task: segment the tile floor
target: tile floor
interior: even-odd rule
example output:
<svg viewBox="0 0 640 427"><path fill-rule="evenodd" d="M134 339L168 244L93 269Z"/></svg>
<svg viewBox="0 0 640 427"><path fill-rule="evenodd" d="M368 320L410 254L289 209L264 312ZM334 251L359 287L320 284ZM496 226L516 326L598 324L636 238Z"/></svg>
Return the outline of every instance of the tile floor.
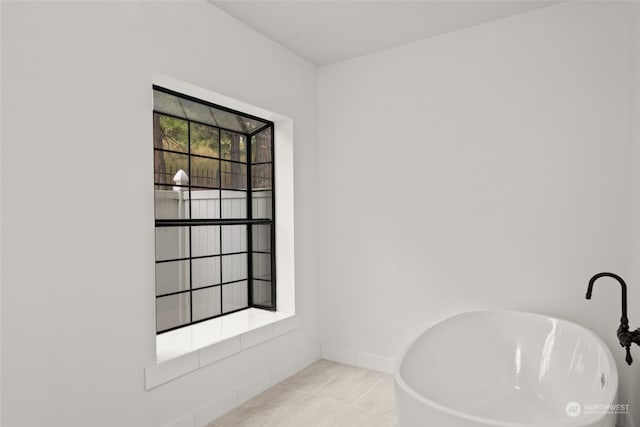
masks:
<svg viewBox="0 0 640 427"><path fill-rule="evenodd" d="M319 360L293 376L276 385L211 422L207 427L394 427L398 424L395 415L395 402L392 376L387 374L325 360Z"/></svg>

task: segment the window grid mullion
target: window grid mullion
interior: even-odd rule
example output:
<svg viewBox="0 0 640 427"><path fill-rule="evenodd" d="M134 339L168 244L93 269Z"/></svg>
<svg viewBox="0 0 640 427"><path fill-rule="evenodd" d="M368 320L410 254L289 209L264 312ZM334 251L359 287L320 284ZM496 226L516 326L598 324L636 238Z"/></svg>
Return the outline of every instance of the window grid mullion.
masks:
<svg viewBox="0 0 640 427"><path fill-rule="evenodd" d="M193 265L192 254L192 228L193 227L189 226L189 305L190 323L193 323L193 270L192 263ZM188 134L187 140L188 152L188 175L189 179L188 183L189 205L189 219L192 220L192 209L191 184L191 124L188 120L187 124Z"/></svg>
<svg viewBox="0 0 640 427"><path fill-rule="evenodd" d="M218 188L219 196L218 216L221 221L223 218L223 211L222 204L223 206L222 191L223 184L222 181L222 163L220 160L218 163L218 178L219 190ZM220 283L223 283L223 256L221 255L218 260L219 264L220 278L219 276ZM222 157L221 133L220 129L217 134L218 136L218 155ZM221 285L220 292L220 315L224 314L223 313L223 288ZM220 254L224 253L223 252L222 241L222 226L221 224L219 234L219 246Z"/></svg>
<svg viewBox="0 0 640 427"><path fill-rule="evenodd" d="M272 199L271 214L272 219L270 228L271 258L271 306L270 310L277 311L276 296L276 265L275 258L276 250L275 227L275 222L276 218L275 211L276 202L275 181L275 131L273 123L271 125L271 197Z"/></svg>
<svg viewBox="0 0 640 427"><path fill-rule="evenodd" d="M253 288L253 250L252 245L253 241L252 237L253 231L253 225L247 224L247 265L247 278L248 276L247 286L248 305L254 307ZM247 218L251 220L253 219L252 192L253 185L252 178L252 160L251 156L252 152L252 140L253 136L247 136L247 141L246 145L247 149L246 159L247 163L246 174L247 183L246 187L247 193Z"/></svg>
<svg viewBox="0 0 640 427"><path fill-rule="evenodd" d="M181 155L207 159L212 160L216 160L223 161L231 163L240 164L245 164L247 163L240 160L235 160L227 159L220 157L216 157L199 154L190 153L167 149L161 148L154 148L155 151L163 152ZM265 162L262 164L267 164L271 162ZM191 120L186 122L191 123ZM247 135L241 134L245 137ZM198 186L193 186L196 187Z"/></svg>

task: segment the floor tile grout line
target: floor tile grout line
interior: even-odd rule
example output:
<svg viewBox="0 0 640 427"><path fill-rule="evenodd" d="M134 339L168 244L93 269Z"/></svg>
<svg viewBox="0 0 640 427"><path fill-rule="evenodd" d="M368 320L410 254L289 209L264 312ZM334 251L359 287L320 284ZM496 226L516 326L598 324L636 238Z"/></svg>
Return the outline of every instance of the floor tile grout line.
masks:
<svg viewBox="0 0 640 427"><path fill-rule="evenodd" d="M272 386L263 392L270 390L279 388L285 390L293 391L300 393L301 399L286 411L271 420L275 422L300 407L301 404L308 401L313 398L321 399L341 406L345 408L350 408L364 414L387 419L397 419L395 407L390 413L380 414L361 408L355 406L374 389L386 379L390 375L385 373L369 387L352 403L348 403L326 396L319 394L325 389L328 384L341 377L341 373L349 367L364 371L379 372L364 368L325 360L330 365L319 372L324 372L332 365L337 366L339 369L327 376L326 381L321 381L319 388L315 391L309 391L300 389L293 386L282 384L297 374L295 374ZM222 427L213 421L209 427ZM304 386L313 382L313 375L310 382L300 382ZM258 397L256 396L240 405L241 406ZM312 364L304 368L305 369L314 364Z"/></svg>
<svg viewBox="0 0 640 427"><path fill-rule="evenodd" d="M331 402L340 404L360 411L375 416L389 417L388 415L380 414L361 408L354 406L379 384L386 379L386 377L391 374L381 373L383 375L359 397L351 404L341 401L319 394L329 383L338 378L338 376L332 378L328 381L323 383L321 387L316 392L312 392L295 388L290 386L276 384L274 387L277 386L307 394L318 398L325 399ZM352 367L359 370L377 372L369 369L333 362L337 365L343 365L343 367ZM395 413L391 416L395 417Z"/></svg>
<svg viewBox="0 0 640 427"><path fill-rule="evenodd" d="M290 391L294 391L303 395L307 395L298 402L293 405L291 409L292 409L308 397L313 395L307 392L300 390L294 389L289 387L281 386L279 383L274 385L255 396L239 405L219 416L217 419L227 414L232 411L240 409L244 411L246 409L241 409L242 407L247 405L250 401L257 399L261 395L271 390L279 388L284 389ZM209 427L226 427L218 424L212 424L212 426L206 426ZM281 417L279 415L276 419Z"/></svg>
<svg viewBox="0 0 640 427"><path fill-rule="evenodd" d="M342 401L337 400L330 397L325 396L311 393L309 393L311 396L329 401L333 403L336 403L341 405L347 407L372 415L384 417L389 417L388 415L378 414L365 409L353 406L353 404L348 404ZM391 416L395 417L395 414Z"/></svg>
<svg viewBox="0 0 640 427"><path fill-rule="evenodd" d="M326 398L344 404L348 406L355 407L354 405L376 386L378 383L384 379L386 374L376 371L365 368L359 367L354 365L342 364L337 362L333 362L339 365L342 365L343 369L341 370L349 369L347 368L352 368L358 371L364 371L378 373L382 374L382 377L351 404L335 400L329 397ZM317 393L317 397L327 397L322 395L318 394L330 383L334 380L340 377L336 377L324 384L320 388Z"/></svg>
<svg viewBox="0 0 640 427"><path fill-rule="evenodd" d="M334 403L338 403L345 406L349 407L353 407L353 405L354 404L349 404L332 398L330 397L318 394L318 392L311 392L297 389L285 386L280 386L287 389L296 391L314 397L321 399L327 400ZM363 410L367 413L369 411ZM356 408L354 407L356 409L362 409L360 408Z"/></svg>
<svg viewBox="0 0 640 427"><path fill-rule="evenodd" d="M339 378L339 375L336 376L330 376L330 377L327 381L323 381L319 387L317 392L312 392L304 390L299 389L291 386L282 385L282 387L288 388L290 389L299 391L312 394L316 394L319 392L330 383L336 379ZM339 370L338 375L340 371L344 370L350 365L336 363L334 362L337 365L342 365ZM284 382L286 381L296 375L293 375L293 376L286 379L281 382ZM313 365L308 365L311 366Z"/></svg>
<svg viewBox="0 0 640 427"><path fill-rule="evenodd" d="M352 404L353 407L357 407L355 405L359 402L379 384L387 377L384 374L380 379L373 384L369 389Z"/></svg>
<svg viewBox="0 0 640 427"><path fill-rule="evenodd" d="M346 408L350 408L372 416L386 418L396 418L395 415L391 416L377 414L361 408L358 408L340 401L324 396L319 395L312 393L296 390L308 395L307 398L313 398L322 399L330 402L336 404L340 405ZM302 399L290 408L289 412L296 410L294 409L307 399ZM274 422L288 414L284 413L274 418Z"/></svg>
<svg viewBox="0 0 640 427"><path fill-rule="evenodd" d="M292 412L300 405L307 400L316 396L314 396L308 393L302 393L307 394L307 395L298 402L293 405L288 411L286 411L279 415L273 418L273 422L272 424Z"/></svg>

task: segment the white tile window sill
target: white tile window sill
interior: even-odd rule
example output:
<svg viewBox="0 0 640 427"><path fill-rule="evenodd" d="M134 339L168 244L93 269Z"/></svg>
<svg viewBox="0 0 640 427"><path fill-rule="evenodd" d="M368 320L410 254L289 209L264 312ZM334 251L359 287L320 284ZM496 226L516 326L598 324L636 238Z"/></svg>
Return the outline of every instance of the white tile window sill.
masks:
<svg viewBox="0 0 640 427"><path fill-rule="evenodd" d="M242 311L158 335L156 341L157 365L145 368L145 389L148 390L210 364L214 363L250 347L295 329L299 326L299 317L293 313L275 312L251 308Z"/></svg>

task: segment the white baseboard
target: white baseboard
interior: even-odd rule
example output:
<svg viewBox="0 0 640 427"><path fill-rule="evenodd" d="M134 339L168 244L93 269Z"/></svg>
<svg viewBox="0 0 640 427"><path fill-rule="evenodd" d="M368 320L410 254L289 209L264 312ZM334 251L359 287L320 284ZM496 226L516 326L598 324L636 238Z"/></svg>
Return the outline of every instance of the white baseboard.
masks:
<svg viewBox="0 0 640 427"><path fill-rule="evenodd" d="M225 393L217 396L192 411L177 418L163 425L163 427L204 427L220 416L253 397L301 370L318 359L319 355L317 351L306 354L293 355L287 362L278 366L274 366L270 372L238 385L234 388L230 389Z"/></svg>
<svg viewBox="0 0 640 427"><path fill-rule="evenodd" d="M239 398L239 394L237 390L234 390L216 398L217 399L212 400L201 406L194 411L194 427L204 427L221 415L232 409L240 403Z"/></svg>
<svg viewBox="0 0 640 427"><path fill-rule="evenodd" d="M395 359L390 357L382 356L369 353L359 352L334 347L322 346L322 358L333 361L352 365L385 373L392 373L395 363Z"/></svg>

